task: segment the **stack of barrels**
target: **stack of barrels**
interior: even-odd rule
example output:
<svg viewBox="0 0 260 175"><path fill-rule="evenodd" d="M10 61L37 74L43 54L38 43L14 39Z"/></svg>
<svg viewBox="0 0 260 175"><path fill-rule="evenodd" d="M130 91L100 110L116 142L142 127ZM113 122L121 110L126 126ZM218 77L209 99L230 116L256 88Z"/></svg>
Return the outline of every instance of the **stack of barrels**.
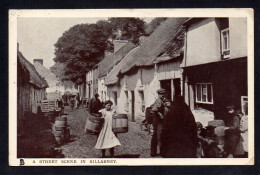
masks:
<svg viewBox="0 0 260 175"><path fill-rule="evenodd" d="M222 155L224 151L225 137L225 125L223 120L213 120L208 122L208 126L210 126L214 127L215 141L217 143L218 147L221 151L221 153Z"/></svg>
<svg viewBox="0 0 260 175"><path fill-rule="evenodd" d="M61 145L61 144L69 141L70 139L70 128L68 124L67 123L67 117L63 116L59 116L61 117L56 117L55 122L52 126L53 133L55 137L56 143L57 145Z"/></svg>

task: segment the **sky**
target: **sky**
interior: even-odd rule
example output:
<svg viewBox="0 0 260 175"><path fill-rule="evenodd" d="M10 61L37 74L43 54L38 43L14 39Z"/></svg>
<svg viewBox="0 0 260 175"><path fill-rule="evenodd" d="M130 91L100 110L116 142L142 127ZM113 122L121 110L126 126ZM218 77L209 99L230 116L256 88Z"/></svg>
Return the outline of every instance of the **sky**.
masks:
<svg viewBox="0 0 260 175"><path fill-rule="evenodd" d="M62 36L63 33L71 27L77 24L88 23L95 23L99 20L106 20L107 18L53 18L48 18L40 17L42 18L22 17L18 17L17 28L17 41L19 44L19 51L21 51L24 57L32 63L33 63L33 59L43 59L43 65L48 68L54 65L53 58L55 57L54 53L55 49L54 45L58 40L58 38ZM153 18L143 18L148 24Z"/></svg>

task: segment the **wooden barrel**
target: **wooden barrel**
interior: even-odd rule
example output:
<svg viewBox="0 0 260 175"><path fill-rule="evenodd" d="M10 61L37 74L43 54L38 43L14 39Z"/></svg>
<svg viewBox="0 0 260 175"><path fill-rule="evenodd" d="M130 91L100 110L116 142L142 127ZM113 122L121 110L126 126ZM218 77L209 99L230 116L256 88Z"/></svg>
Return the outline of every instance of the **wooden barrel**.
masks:
<svg viewBox="0 0 260 175"><path fill-rule="evenodd" d="M67 117L63 116L59 117L58 116L55 120L55 126L60 127L66 127L67 125Z"/></svg>
<svg viewBox="0 0 260 175"><path fill-rule="evenodd" d="M49 121L53 123L55 120L55 119L58 115L56 111L49 111L48 113L47 111L47 116Z"/></svg>
<svg viewBox="0 0 260 175"><path fill-rule="evenodd" d="M225 141L225 140L224 136L218 136L217 138L216 136L216 141L218 145L224 145Z"/></svg>
<svg viewBox="0 0 260 175"><path fill-rule="evenodd" d="M224 136L225 134L225 126L219 126L215 128L214 131L217 136Z"/></svg>
<svg viewBox="0 0 260 175"><path fill-rule="evenodd" d="M87 119L85 127L85 129L87 132L94 133L100 132L101 128L102 128L104 119L100 117L91 116L90 115Z"/></svg>
<svg viewBox="0 0 260 175"><path fill-rule="evenodd" d="M212 120L214 121L209 121L208 124L208 126L214 126L215 127L224 126L225 124L223 120Z"/></svg>
<svg viewBox="0 0 260 175"><path fill-rule="evenodd" d="M114 133L124 133L128 132L128 119L127 114L118 114L114 116L113 119L112 125L112 129Z"/></svg>

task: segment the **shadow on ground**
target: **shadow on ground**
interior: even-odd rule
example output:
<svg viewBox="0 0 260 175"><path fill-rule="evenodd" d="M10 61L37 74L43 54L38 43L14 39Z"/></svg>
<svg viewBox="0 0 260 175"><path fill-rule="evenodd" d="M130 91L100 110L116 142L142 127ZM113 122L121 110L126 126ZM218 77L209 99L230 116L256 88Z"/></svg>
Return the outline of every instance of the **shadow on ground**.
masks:
<svg viewBox="0 0 260 175"><path fill-rule="evenodd" d="M140 154L124 154L120 155L116 155L115 158L139 158L140 156Z"/></svg>

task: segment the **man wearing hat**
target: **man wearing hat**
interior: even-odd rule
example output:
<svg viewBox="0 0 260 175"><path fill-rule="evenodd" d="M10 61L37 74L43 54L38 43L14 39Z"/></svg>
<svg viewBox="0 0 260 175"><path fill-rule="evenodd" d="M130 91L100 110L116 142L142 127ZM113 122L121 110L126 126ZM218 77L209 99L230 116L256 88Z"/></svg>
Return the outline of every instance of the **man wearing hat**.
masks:
<svg viewBox="0 0 260 175"><path fill-rule="evenodd" d="M155 101L153 105L152 110L151 110L154 115L153 124L153 130L154 130L151 142L151 156L153 157L158 155L157 152L157 146L161 147L161 134L163 121L164 115L164 107L165 109L163 98L164 100L165 96L166 90L164 89L160 89L156 91L158 93L158 97Z"/></svg>

